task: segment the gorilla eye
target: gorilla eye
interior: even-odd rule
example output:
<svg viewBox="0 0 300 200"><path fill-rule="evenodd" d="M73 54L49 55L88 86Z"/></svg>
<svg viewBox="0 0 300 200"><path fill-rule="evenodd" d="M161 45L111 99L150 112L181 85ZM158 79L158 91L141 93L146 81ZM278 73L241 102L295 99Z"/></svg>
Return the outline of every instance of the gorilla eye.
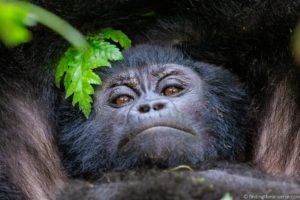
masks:
<svg viewBox="0 0 300 200"><path fill-rule="evenodd" d="M162 91L163 95L167 96L171 96L175 95L181 91L182 91L182 88L175 86L170 86L168 87L167 87Z"/></svg>
<svg viewBox="0 0 300 200"><path fill-rule="evenodd" d="M123 95L116 97L113 101L114 104L119 107L123 106L123 105L128 103L133 100L132 97L131 97L127 95Z"/></svg>

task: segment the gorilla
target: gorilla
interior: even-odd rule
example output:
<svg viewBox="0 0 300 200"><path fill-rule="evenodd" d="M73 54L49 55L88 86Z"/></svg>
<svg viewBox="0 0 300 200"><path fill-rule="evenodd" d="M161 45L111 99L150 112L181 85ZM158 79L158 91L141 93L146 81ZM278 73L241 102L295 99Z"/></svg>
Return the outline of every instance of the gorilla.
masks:
<svg viewBox="0 0 300 200"><path fill-rule="evenodd" d="M236 198L249 198L242 195L299 195L300 145L299 114L299 70L290 49L291 36L300 12L300 1L263 0L197 1L154 1L146 0L139 2L131 0L105 1L72 1L64 0L57 2L39 0L34 2L62 16L84 32L91 32L103 27L110 26L122 29L133 38L134 47L124 53L125 60L113 64L112 68L98 70L104 84L96 90L91 116L87 119L63 97L63 92L54 87L53 74L55 62L68 45L55 34L40 27L33 28L34 41L14 49L0 48L0 199L154 199L221 199L227 192ZM184 172L178 171L181 167L195 170Z"/></svg>
<svg viewBox="0 0 300 200"><path fill-rule="evenodd" d="M124 52L124 60L116 63L110 68L101 73L104 81L102 87L97 90L94 103L95 109L90 120L73 121L81 116L76 117L72 111L63 106L61 132L59 138L60 144L65 150L64 155L66 168L72 176L95 181L90 182L80 181L73 182L59 195L59 199L212 199L221 199L228 191L234 198L245 198L249 195L296 195L300 194L298 179L277 179L252 168L248 165L230 164L245 161L245 154L251 133L249 129L250 122L248 97L241 84L233 74L221 67L201 62L194 61L175 49L153 45L145 44L130 49ZM187 165L194 167L196 171L183 172L169 171L161 172L161 169L176 168L188 169ZM224 159L228 162L219 162Z"/></svg>
<svg viewBox="0 0 300 200"><path fill-rule="evenodd" d="M240 83L230 72L214 65L198 62L187 58L181 53L175 49L144 44L131 49L124 53L124 60L115 64L111 69L105 70L102 87L97 90L94 101L94 112L89 120L82 119L64 108L60 117L63 121L59 135L59 144L65 151L63 157L71 175L78 176L92 176L99 175L104 171L116 169L123 170L147 166L174 167L181 164L192 165L208 160L241 160L247 145L248 129L248 98Z"/></svg>

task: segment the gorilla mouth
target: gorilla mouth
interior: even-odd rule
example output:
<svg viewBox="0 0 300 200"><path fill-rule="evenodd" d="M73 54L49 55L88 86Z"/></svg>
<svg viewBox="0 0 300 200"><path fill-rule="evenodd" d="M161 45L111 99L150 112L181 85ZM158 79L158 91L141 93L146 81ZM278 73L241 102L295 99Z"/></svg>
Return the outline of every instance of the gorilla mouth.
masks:
<svg viewBox="0 0 300 200"><path fill-rule="evenodd" d="M186 134L192 135L194 136L195 134L191 132L192 131L185 128L181 127L180 128L171 126L167 126L159 125L157 126L153 126L145 129L139 132L136 136L140 134L144 134L148 132L156 131L160 131L160 130L164 129L172 131L180 132Z"/></svg>
<svg viewBox="0 0 300 200"><path fill-rule="evenodd" d="M158 124L160 125L155 125L141 128L136 131L135 133L129 135L120 140L119 146L118 144L119 149L123 147L132 140L138 136L146 135L151 134L160 133L165 134L174 133L182 135L190 136L194 136L196 135L192 129L186 127L174 125L168 125Z"/></svg>

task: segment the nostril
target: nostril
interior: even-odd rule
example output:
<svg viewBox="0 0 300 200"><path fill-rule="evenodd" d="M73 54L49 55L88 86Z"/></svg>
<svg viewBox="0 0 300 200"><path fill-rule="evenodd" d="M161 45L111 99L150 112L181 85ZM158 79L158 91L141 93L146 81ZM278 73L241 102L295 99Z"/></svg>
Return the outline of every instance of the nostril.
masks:
<svg viewBox="0 0 300 200"><path fill-rule="evenodd" d="M140 113L146 113L150 111L150 106L147 104L143 105L141 105L138 110L139 110Z"/></svg>
<svg viewBox="0 0 300 200"><path fill-rule="evenodd" d="M157 103L153 105L153 109L157 111L162 109L166 106L165 105L164 103Z"/></svg>

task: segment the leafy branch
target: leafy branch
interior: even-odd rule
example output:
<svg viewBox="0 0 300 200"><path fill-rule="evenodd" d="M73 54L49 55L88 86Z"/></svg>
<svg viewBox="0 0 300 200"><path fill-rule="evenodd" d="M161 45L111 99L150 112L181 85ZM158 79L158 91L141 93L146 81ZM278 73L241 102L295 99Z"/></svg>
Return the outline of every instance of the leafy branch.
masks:
<svg viewBox="0 0 300 200"><path fill-rule="evenodd" d="M115 42L119 43L122 48L126 48L130 47L131 43L129 39L125 34L118 30L114 30L110 28L101 30L98 34L88 37L89 49L86 51L79 51L72 47L69 48L59 62L55 77L55 82L57 87L59 87L64 75L64 81L63 81L66 91L66 99L72 95L73 95L73 99L72 104L74 105L78 103L80 109L84 114L87 118L89 116L91 109L91 104L92 100L91 95L94 94L94 89L91 84L99 85L101 84L101 80L97 74L92 70L105 66L111 66L110 62L119 60L124 59L120 50L117 46L106 41L106 40L110 39Z"/></svg>
<svg viewBox="0 0 300 200"><path fill-rule="evenodd" d="M131 41L123 32L109 28L103 29L96 35L90 36L86 39L82 34L65 21L54 14L42 8L27 2L15 1L10 1L0 0L0 39L9 47L13 47L30 40L32 36L30 31L25 27L40 23L55 31L72 44L72 45L64 54L58 64L55 76L55 83L58 88L62 80L66 91L66 98L73 96L73 106L78 103L80 111L81 110L87 118L91 111L92 95L94 92L92 85L101 85L101 79L93 70L100 67L107 66L111 66L110 62L123 59L120 49L116 45L109 42L110 40L118 44L123 48L129 48L131 45Z"/></svg>

